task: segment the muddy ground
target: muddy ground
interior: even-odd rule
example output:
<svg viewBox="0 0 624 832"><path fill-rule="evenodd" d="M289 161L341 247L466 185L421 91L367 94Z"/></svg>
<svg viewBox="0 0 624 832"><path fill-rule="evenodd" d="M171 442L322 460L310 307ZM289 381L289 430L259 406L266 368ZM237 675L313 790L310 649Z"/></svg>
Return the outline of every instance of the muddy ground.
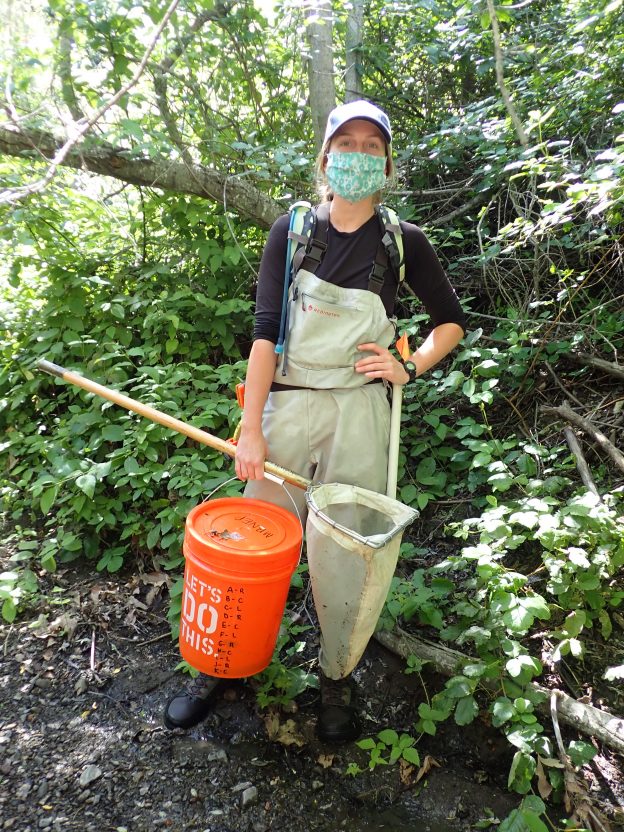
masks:
<svg viewBox="0 0 624 832"><path fill-rule="evenodd" d="M429 754L427 773L388 765L354 777L344 774L349 762L366 767L368 756L353 744L334 747L321 744L313 735L317 692L308 688L288 712L258 709L255 682L234 683L224 688L214 712L202 725L189 732L165 730L161 717L163 705L183 680L175 669L180 657L166 621L167 591L161 575L103 576L68 567L57 573L47 605L3 626L0 678L0 829L17 831L146 832L163 829L175 832L286 832L314 830L458 832L486 827L478 822L504 817L521 799L505 791L512 750L504 738L481 720L461 729L450 722L418 745L423 762ZM430 696L444 684L436 675L404 675L404 663L372 641L356 675L367 736L389 727L413 733L417 705L424 698L423 681ZM315 655L314 635L310 635L306 652ZM604 784L596 783L596 791L604 794Z"/></svg>

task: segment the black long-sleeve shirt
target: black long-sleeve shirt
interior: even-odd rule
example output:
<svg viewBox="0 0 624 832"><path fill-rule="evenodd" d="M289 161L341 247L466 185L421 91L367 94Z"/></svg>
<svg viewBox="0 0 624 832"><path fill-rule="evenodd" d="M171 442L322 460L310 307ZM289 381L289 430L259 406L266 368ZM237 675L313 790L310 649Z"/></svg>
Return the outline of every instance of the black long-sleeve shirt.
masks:
<svg viewBox="0 0 624 832"><path fill-rule="evenodd" d="M405 279L427 311L434 327L444 323L456 323L466 332L466 319L454 290L449 282L434 250L423 231L413 223L401 222L404 249ZM339 232L329 223L327 250L315 276L345 288L367 289L369 276L382 236L380 221L375 215L354 232ZM264 339L276 343L279 336L284 280L289 214L276 219L270 230L260 265L253 340ZM397 284L389 269L380 296L389 317L393 314L396 300Z"/></svg>

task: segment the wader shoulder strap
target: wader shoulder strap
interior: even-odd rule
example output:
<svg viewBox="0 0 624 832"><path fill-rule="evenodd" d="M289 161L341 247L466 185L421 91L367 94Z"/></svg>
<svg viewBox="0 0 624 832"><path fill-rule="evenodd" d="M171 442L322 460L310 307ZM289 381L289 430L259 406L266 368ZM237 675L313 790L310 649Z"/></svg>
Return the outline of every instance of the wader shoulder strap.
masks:
<svg viewBox="0 0 624 832"><path fill-rule="evenodd" d="M327 249L329 226L330 203L326 202L311 210L311 221L310 232L306 247L299 249L293 259L293 275L301 268L315 275Z"/></svg>
<svg viewBox="0 0 624 832"><path fill-rule="evenodd" d="M323 203L315 209L306 202L297 202L291 208L291 228L289 232L289 245L292 245L292 251L288 259L292 263L291 276L296 274L302 268L315 275L327 249L329 225L330 202ZM369 277L368 290L380 295L388 269L391 269L398 284L403 281L405 273L402 233L396 212L386 206L380 205L375 210L381 226L382 236Z"/></svg>
<svg viewBox="0 0 624 832"><path fill-rule="evenodd" d="M404 247L403 245L402 232L398 216L394 210L384 205L379 205L376 210L382 227L382 243L384 248L387 253L391 267L399 284L405 279Z"/></svg>

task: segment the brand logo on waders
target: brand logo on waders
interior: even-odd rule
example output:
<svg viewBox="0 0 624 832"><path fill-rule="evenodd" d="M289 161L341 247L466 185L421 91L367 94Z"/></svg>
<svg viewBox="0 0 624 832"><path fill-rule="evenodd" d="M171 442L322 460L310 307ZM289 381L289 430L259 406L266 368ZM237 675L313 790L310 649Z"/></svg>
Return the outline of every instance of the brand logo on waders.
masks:
<svg viewBox="0 0 624 832"><path fill-rule="evenodd" d="M336 312L334 312L322 309L311 304L308 304L307 311L322 315L327 317L334 318L338 318L341 316Z"/></svg>

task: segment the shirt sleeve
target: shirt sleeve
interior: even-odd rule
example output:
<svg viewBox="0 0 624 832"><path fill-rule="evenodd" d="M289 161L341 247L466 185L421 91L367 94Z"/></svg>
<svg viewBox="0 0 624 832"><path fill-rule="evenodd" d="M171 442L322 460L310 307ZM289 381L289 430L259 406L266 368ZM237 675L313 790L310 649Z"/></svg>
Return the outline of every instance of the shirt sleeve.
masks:
<svg viewBox="0 0 624 832"><path fill-rule="evenodd" d="M447 323L457 323L465 333L467 329L466 318L454 289L448 279L433 247L422 229L412 223L400 222L403 231L404 253L406 272L405 278L407 283L421 301L430 317L434 327Z"/></svg>
<svg viewBox="0 0 624 832"><path fill-rule="evenodd" d="M285 273L286 256L289 222L289 215L286 214L276 220L270 230L260 263L256 299L255 321L253 335L253 340L264 339L277 344L279 336Z"/></svg>

